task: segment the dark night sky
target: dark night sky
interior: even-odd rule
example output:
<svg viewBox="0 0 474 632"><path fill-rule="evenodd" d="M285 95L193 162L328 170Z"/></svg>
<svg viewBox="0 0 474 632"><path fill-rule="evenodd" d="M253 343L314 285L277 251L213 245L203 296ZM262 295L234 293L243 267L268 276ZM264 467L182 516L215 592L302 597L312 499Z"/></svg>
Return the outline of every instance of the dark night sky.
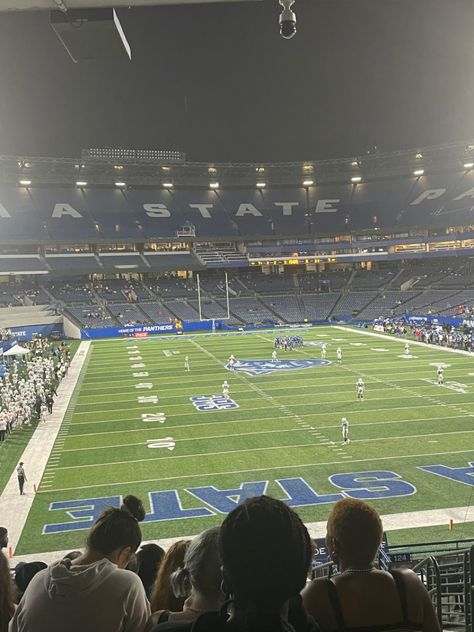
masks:
<svg viewBox="0 0 474 632"><path fill-rule="evenodd" d="M278 0L258 2L121 10L119 14L133 51L133 62L92 62L73 65L50 28L47 13L0 14L0 154L78 156L82 147L176 148L185 151L189 160L217 161L300 160L359 155L376 144L381 151L434 144L474 137L474 8L472 0L296 0L298 31L296 38L286 42L278 34Z"/></svg>

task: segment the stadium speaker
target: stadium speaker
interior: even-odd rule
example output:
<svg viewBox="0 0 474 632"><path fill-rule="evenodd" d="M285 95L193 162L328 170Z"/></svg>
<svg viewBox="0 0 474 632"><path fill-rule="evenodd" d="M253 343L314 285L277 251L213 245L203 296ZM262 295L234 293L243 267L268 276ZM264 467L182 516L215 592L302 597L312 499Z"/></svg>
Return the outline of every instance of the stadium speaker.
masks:
<svg viewBox="0 0 474 632"><path fill-rule="evenodd" d="M70 10L63 12L58 10L50 12L50 24L74 63L85 60L101 60L126 58L131 59L131 50L118 17L114 9L100 9Z"/></svg>

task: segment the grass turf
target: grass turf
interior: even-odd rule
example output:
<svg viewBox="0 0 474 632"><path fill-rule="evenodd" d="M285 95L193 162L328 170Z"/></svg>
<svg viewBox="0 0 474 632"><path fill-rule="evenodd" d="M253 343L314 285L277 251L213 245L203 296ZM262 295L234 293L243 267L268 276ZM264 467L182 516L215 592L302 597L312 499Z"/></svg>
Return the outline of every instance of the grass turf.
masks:
<svg viewBox="0 0 474 632"><path fill-rule="evenodd" d="M453 467L466 467L469 460L474 460L472 417L474 413L473 359L435 347L411 346L410 358L405 357L402 341L364 336L360 331L326 327L300 331L306 343L327 343L330 365L254 376L228 371L224 367L231 352L239 359L271 359L274 332L104 341L93 342L91 357L67 416L65 440L53 449L59 460L48 464L17 550L18 554L75 548L83 542L84 530L43 535L44 524L72 522L66 510L49 510L51 502L109 497L133 493L141 496L150 510L149 492L176 490L183 509L207 508L208 516L147 522L142 525L144 539L186 536L222 522L223 514L196 497L209 485L221 490L237 490L243 482L262 482L267 493L287 499L279 480L302 478L318 495L331 497L340 491L327 477L347 472L392 471L417 488L411 495L370 500L381 514L470 505L472 487L420 470L419 466L441 464ZM230 383L230 396L240 408L199 413L189 400L192 396L220 394L224 378ZM333 504L316 502L310 490L296 508L305 522L325 521ZM281 360L320 358L320 347L305 345L302 349L278 354ZM350 445L342 445L340 422L343 415L350 421ZM355 382L361 375L367 388L363 403L356 400ZM444 387L435 385L437 363L446 363ZM167 421L143 422L142 413L164 412ZM150 449L147 441L172 438L176 445ZM167 518L172 496L159 497L161 517ZM158 396L158 403L140 403L138 397ZM343 348L343 363L335 362L336 346ZM189 355L191 372L184 372L184 356ZM131 359L137 350L140 360ZM141 383L152 387L136 388Z"/></svg>

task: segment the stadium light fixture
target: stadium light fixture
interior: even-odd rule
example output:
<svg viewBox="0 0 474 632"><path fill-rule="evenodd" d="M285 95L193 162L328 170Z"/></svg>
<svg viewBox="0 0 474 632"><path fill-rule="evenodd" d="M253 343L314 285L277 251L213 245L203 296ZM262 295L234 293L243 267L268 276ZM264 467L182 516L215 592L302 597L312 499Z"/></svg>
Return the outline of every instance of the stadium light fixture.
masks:
<svg viewBox="0 0 474 632"><path fill-rule="evenodd" d="M472 162L468 162L464 163L464 168L467 169L472 169L474 167L474 163Z"/></svg>
<svg viewBox="0 0 474 632"><path fill-rule="evenodd" d="M351 182L353 183L357 183L361 182L362 178L361 176L354 176L351 178Z"/></svg>
<svg viewBox="0 0 474 632"><path fill-rule="evenodd" d="M117 181L119 182L115 182L115 186L121 188L122 188L126 187L126 183L125 182Z"/></svg>
<svg viewBox="0 0 474 632"><path fill-rule="evenodd" d="M164 188L173 188L173 186L174 186L172 182L163 182L162 185Z"/></svg>
<svg viewBox="0 0 474 632"><path fill-rule="evenodd" d="M417 176L421 176L424 175L424 169L418 169L413 172L413 175Z"/></svg>
<svg viewBox="0 0 474 632"><path fill-rule="evenodd" d="M76 181L76 186L79 187L86 187L88 183L85 181Z"/></svg>
<svg viewBox="0 0 474 632"><path fill-rule="evenodd" d="M303 186L305 187L309 187L314 185L314 180L310 179L307 179L303 181Z"/></svg>
<svg viewBox="0 0 474 632"><path fill-rule="evenodd" d="M219 187L219 182L211 182L209 185L210 188L213 189L218 189Z"/></svg>
<svg viewBox="0 0 474 632"><path fill-rule="evenodd" d="M266 186L266 182L265 182L259 181L261 182L257 182L256 185L257 188L265 188Z"/></svg>
<svg viewBox="0 0 474 632"><path fill-rule="evenodd" d="M19 181L19 184L26 187L31 185L31 180L27 180L23 179Z"/></svg>

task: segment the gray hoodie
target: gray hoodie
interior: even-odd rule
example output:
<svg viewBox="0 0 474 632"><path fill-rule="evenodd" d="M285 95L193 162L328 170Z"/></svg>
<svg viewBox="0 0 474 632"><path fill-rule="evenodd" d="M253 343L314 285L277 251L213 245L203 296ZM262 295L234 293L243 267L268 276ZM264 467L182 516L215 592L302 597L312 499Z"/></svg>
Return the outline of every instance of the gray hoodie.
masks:
<svg viewBox="0 0 474 632"><path fill-rule="evenodd" d="M35 575L23 597L10 624L10 632L140 632L144 630L150 614L150 608L140 578L132 572L120 569L106 558L92 564L86 565L72 564L70 559L63 559Z"/></svg>

